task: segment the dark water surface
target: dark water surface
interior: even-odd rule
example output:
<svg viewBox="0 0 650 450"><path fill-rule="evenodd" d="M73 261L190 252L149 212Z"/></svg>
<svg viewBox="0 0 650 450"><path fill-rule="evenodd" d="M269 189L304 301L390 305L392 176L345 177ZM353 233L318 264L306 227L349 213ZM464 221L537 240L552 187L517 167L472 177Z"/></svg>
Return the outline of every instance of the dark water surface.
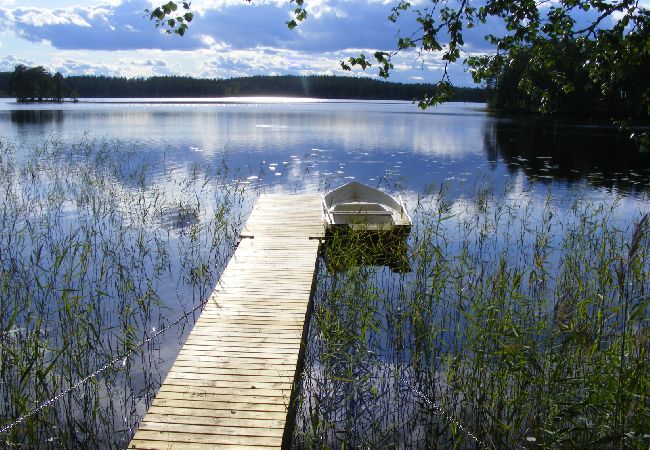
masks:
<svg viewBox="0 0 650 450"><path fill-rule="evenodd" d="M83 190L83 176L93 170L116 169L122 176L111 176L115 197L129 199L142 197L142 214L146 216L149 203L160 215L155 224L136 221L143 230L139 236L128 223L117 227L125 233L124 249L132 252L132 264L143 269L142 286L153 281L164 308L154 309L134 322L135 340L145 338L206 299L233 247L237 231L256 192L273 190L322 192L352 179L402 194L412 208L422 194L444 188L456 214L472 209L477 188L484 187L514 204L525 198L534 224L536 205L541 207L549 196L560 200L559 213L576 197L604 204L618 202L614 223L625 223L646 208L650 184L650 153L641 152L626 132L607 125L557 119L498 117L485 112L483 104L448 104L422 111L409 102L331 101L276 99L231 99L227 101L187 101L147 102L103 100L64 104L22 105L7 100L0 102L0 141L13 144L17 163L33 169L33 151L46 143L66 149L80 142L92 142L92 148L107 146L110 157L97 150L90 151L90 162L80 153L73 153L62 166L72 190ZM183 324L148 344L144 354L129 363L128 372L111 375L117 390L101 387L94 393L105 403L109 397L114 417L101 419L106 430L94 433L74 426L75 433L91 438L52 438L51 444L124 447L192 325ZM216 219L225 194L211 194L225 184L249 189L246 199L231 200L241 214L226 233ZM93 218L78 219L79 204L53 206L53 212L40 212L64 231L85 219L89 229L96 225ZM167 248L157 260L133 250L141 240ZM80 369L76 379L104 364L123 347L118 347ZM97 316L113 327L119 327L122 312L110 307ZM3 424L22 413L12 406L9 393L4 391ZM217 268L199 277L195 261L207 260ZM11 249L11 235L0 236L0 243ZM27 258L36 244L27 241L23 249ZM64 414L79 414L79 405L63 410ZM129 149L115 158L112 148ZM193 232L199 224L209 224L195 236ZM109 293L118 295L122 286L116 284ZM210 243L211 236L223 236L223 241ZM43 178L43 189L55 181ZM104 343L110 351L114 345L110 339ZM7 255L0 254L0 262L6 265ZM164 278L156 271L163 265ZM20 326L7 331L18 334ZM224 171L214 177L213 170ZM306 369L318 371L318 365Z"/></svg>

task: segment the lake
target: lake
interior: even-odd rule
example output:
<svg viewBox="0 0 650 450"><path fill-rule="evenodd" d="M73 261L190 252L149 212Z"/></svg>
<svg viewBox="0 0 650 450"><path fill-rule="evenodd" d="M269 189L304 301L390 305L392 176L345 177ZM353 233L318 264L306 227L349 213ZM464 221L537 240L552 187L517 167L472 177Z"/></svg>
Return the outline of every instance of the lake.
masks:
<svg viewBox="0 0 650 450"><path fill-rule="evenodd" d="M484 104L450 103L423 111L410 102L275 100L261 99L190 102L169 103L158 99L149 103L130 100L100 100L66 104L23 105L8 101L0 102L0 135L23 146L55 137L69 143L84 134L94 138L134 142L145 156L154 160L165 157L179 166L215 161L226 155L243 175L260 177L259 183L269 186L293 186L298 182L302 190L317 190L325 186L334 186L351 179L377 186L389 186L415 193L444 183L457 195L462 195L479 180L486 180L499 191L509 182L559 194L577 189L600 198L616 195L638 199L645 195L650 174L650 153L639 153L628 137L629 133L610 126L572 120L498 117L485 112Z"/></svg>
<svg viewBox="0 0 650 450"><path fill-rule="evenodd" d="M630 224L648 210L650 182L650 152L640 150L627 132L606 124L570 119L500 116L487 112L483 104L450 103L423 111L408 101L323 101L311 99L87 99L67 104L18 104L10 100L0 101L0 158L3 216L0 225L0 261L2 265L2 356L7 358L0 371L3 426L96 370L104 370L96 380L65 396L52 411L31 417L33 428L17 426L10 431L13 442L51 442L51 446L124 447L150 402L236 244L238 233L258 192L323 192L353 179L402 195L423 224L433 210L420 210L420 202L443 191L450 217L477 217L482 211L508 204L510 214L528 218L516 230L543 229L571 215L563 227L580 223L588 214L573 216L577 201L609 209L606 226L630 233ZM382 317L369 348L389 368L418 354L416 342L394 334L395 320L404 320L400 302L402 287L430 283L416 274L426 263L415 261L414 275L375 273L373 280L391 298L376 308ZM324 363L319 349L308 349L307 377L301 391L306 402L318 396ZM511 224L500 228L500 217L487 253L492 257L510 247ZM440 227L451 250L462 249L462 228L457 222ZM395 415L414 417L414 433L424 437L429 423L415 412L399 407ZM536 238L527 235L512 260L538 252ZM351 429L348 418L343 432L366 436L381 418L373 417L366 425ZM547 238L549 247L562 248L565 228L554 228ZM309 413L304 409L297 428L307 434ZM332 290L332 275L321 269L322 287ZM426 227L415 227L412 247L417 245ZM560 266L562 256L548 256L545 265ZM389 370L372 360L377 377ZM456 342L447 329L440 332L444 342ZM481 208L484 193L489 194L492 207ZM409 433L401 429L397 442L408 442ZM318 343L319 325L312 325L311 337ZM425 440L407 446L427 448L431 443ZM327 440L336 446L339 428ZM26 377L35 367L43 367L34 377ZM559 278L543 288L552 292ZM554 219L545 216L551 201ZM318 296L324 304L328 296L322 289ZM532 277L527 289L538 289ZM395 397L387 394L382 401L393 402ZM416 325L404 327L407 336Z"/></svg>

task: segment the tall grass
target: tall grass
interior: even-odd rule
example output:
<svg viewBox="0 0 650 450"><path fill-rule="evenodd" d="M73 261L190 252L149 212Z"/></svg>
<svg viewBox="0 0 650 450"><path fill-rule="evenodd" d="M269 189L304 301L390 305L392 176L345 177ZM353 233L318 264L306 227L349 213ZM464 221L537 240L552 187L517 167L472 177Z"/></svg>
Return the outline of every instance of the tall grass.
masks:
<svg viewBox="0 0 650 450"><path fill-rule="evenodd" d="M411 273L395 273L384 267L360 265L356 254L368 250L362 236L346 238L347 251L326 252L320 272L299 397L300 403L294 435L294 447L326 448L647 448L650 444L650 306L650 219L646 210L625 218L617 203L599 203L577 198L569 202L548 197L540 202L535 195L511 191L498 195L481 188L473 198L450 201L443 190L420 197L414 212L414 227L407 245Z"/></svg>
<svg viewBox="0 0 650 450"><path fill-rule="evenodd" d="M55 140L27 151L0 140L0 429L6 426L122 354L128 356L45 408L0 435L4 447L98 448L124 447L160 384L162 376L187 329L183 327L186 321L139 349L138 344L206 299L233 249L248 204L242 186L234 182L222 163L187 167L161 156L148 154L135 145L90 140L82 137L77 144L66 144Z"/></svg>
<svg viewBox="0 0 650 450"><path fill-rule="evenodd" d="M649 360L650 226L646 210L624 218L619 205L575 199L571 204L551 197L539 202L536 196L512 191L498 195L481 188L473 198L451 201L443 191L421 196L414 210L414 228L405 247L376 248L370 254L362 234L330 242L319 271L293 446L312 448L559 448L647 448L650 443L650 364ZM27 151L0 141L0 430L123 354L125 358L0 435L5 447L99 448L124 447L152 399L191 322L184 321L153 341L146 339L205 300L230 255L252 199L222 164L186 166L165 155L149 154L133 145L84 139L73 145L55 141ZM379 258L385 253L406 252L406 258ZM397 272L376 264L391 263Z"/></svg>

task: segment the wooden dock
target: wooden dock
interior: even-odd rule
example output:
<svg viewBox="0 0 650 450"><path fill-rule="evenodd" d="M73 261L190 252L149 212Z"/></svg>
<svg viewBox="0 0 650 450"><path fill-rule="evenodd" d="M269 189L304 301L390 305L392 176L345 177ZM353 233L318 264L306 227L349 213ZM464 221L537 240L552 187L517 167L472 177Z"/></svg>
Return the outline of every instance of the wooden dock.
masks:
<svg viewBox="0 0 650 450"><path fill-rule="evenodd" d="M316 196L270 194L260 196L242 233L242 239L201 315L177 357L157 395L128 447L142 449L244 449L279 448L290 439L292 417L287 418L292 390L303 350L308 320L308 308L314 281L320 238L325 234L320 212L320 199Z"/></svg>

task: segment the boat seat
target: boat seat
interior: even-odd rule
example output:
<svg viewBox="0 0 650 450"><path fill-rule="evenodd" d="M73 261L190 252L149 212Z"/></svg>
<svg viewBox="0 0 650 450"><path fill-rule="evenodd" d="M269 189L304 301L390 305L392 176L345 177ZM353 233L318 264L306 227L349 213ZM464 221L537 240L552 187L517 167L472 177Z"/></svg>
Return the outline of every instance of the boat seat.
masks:
<svg viewBox="0 0 650 450"><path fill-rule="evenodd" d="M331 211L331 214L336 215L373 215L392 216L392 212L388 211L368 211L360 210L358 211Z"/></svg>

